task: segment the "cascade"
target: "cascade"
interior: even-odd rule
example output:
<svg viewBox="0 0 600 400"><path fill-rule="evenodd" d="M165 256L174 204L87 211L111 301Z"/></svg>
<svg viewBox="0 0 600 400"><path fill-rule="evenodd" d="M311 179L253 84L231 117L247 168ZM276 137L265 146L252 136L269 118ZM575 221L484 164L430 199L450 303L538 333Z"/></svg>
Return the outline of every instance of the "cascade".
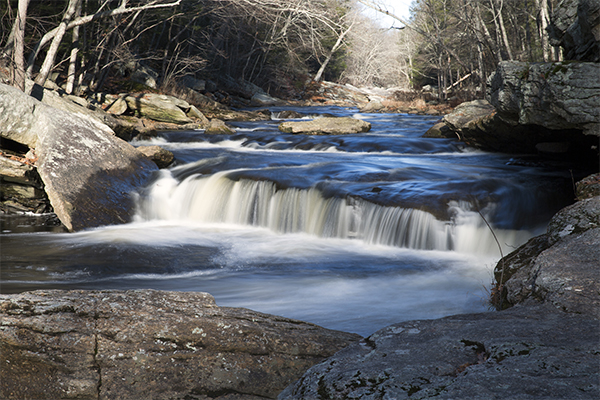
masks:
<svg viewBox="0 0 600 400"><path fill-rule="evenodd" d="M207 176L196 174L187 177L181 182L174 178L169 171L162 171L162 175L141 199L138 209L138 220L163 220L190 221L197 223L222 223L263 227L282 234L291 233L304 233L325 238L358 239L370 244L400 247L422 250L456 251L483 254L499 254L496 241L480 215L470 210L467 202L449 202L449 211L454 217L449 221L440 221L431 214L421 210L378 205L359 198L326 198L315 188L304 189L292 188L281 189L272 181L243 179L233 180L228 177L234 171L230 170ZM505 254L512 243L520 243L531 236L527 231L495 230Z"/></svg>

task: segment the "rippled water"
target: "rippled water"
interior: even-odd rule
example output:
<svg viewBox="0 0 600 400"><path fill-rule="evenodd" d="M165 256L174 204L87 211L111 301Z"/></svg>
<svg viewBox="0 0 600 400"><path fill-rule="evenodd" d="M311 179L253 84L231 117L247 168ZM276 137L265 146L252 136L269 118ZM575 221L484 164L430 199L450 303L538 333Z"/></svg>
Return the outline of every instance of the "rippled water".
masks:
<svg viewBox="0 0 600 400"><path fill-rule="evenodd" d="M486 310L486 291L501 251L484 219L491 224L505 254L543 230L551 215L571 200L556 194L567 191L572 179L567 168L535 159L475 151L452 139L425 139L420 137L437 118L400 114L360 114L354 109L315 107L295 110L309 114L329 114L367 119L373 126L369 133L339 136L285 135L277 131L277 112L283 109L273 109L274 121L236 124L236 135L204 135L202 131L164 132L159 138L135 145L158 144L176 153L177 165L158 173L154 182L138 194L138 214L130 224L99 228L76 233L2 233L1 291L5 293L54 288L85 289L121 289L142 288L210 292L222 306L238 306L313 322L329 328L367 334L392 323L419 318L435 318L451 314Z"/></svg>

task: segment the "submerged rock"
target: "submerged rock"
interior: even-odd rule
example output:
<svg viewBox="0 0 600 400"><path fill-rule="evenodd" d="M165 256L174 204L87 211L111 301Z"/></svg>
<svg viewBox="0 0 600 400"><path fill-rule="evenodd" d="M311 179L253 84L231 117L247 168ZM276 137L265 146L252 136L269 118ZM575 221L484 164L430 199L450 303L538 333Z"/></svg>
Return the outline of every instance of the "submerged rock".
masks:
<svg viewBox="0 0 600 400"><path fill-rule="evenodd" d="M4 399L16 398L53 399L71 398L86 399L219 399L223 400L273 398L311 366L361 338L357 335L328 330L315 325L238 308L217 307L213 297L206 293L170 292L147 290L125 291L56 291L32 292L16 295L0 295L0 317L2 321L0 332L0 397Z"/></svg>
<svg viewBox="0 0 600 400"><path fill-rule="evenodd" d="M297 134L301 133L306 134L351 134L367 132L371 129L371 124L365 121L349 117L325 117L321 118L317 118L311 121L287 121L280 124L279 127L280 132Z"/></svg>

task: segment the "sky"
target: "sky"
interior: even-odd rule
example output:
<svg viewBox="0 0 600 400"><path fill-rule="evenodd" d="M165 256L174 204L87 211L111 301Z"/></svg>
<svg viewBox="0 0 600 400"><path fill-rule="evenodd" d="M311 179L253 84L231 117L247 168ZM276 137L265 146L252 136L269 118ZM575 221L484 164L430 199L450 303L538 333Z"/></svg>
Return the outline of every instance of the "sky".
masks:
<svg viewBox="0 0 600 400"><path fill-rule="evenodd" d="M409 10L410 5L412 2L412 0L378 0L386 7L389 12L398 16L404 18L408 19L410 15ZM398 27L403 25L394 19L386 16L380 13L378 13L369 9L365 9L365 14L378 21L382 26L388 28L392 26Z"/></svg>

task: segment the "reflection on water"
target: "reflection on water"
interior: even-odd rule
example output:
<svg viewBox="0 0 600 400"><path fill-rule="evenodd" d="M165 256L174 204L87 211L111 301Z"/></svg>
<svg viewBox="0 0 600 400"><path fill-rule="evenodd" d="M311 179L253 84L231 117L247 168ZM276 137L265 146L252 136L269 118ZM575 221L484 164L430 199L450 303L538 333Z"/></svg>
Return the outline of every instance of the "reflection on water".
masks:
<svg viewBox="0 0 600 400"><path fill-rule="evenodd" d="M367 335L384 326L404 320L486 310L486 290L500 251L483 218L491 223L505 253L543 230L551 215L570 200L555 194L570 186L571 176L565 169L533 159L516 163L512 156L474 151L451 139L424 139L420 137L436 119L430 117L386 114L358 114L352 109L325 107L297 111L353 116L369 120L374 128L367 134L336 136L281 135L275 121L236 124L236 135L204 135L202 131L166 132L150 142L173 150L178 164L159 173L151 185L139 193L138 213L133 223L73 233L11 233L19 230L8 224L0 237L2 258L0 289L4 294L37 289L123 289L142 288L210 292L222 306L239 306L313 322L328 327Z"/></svg>

